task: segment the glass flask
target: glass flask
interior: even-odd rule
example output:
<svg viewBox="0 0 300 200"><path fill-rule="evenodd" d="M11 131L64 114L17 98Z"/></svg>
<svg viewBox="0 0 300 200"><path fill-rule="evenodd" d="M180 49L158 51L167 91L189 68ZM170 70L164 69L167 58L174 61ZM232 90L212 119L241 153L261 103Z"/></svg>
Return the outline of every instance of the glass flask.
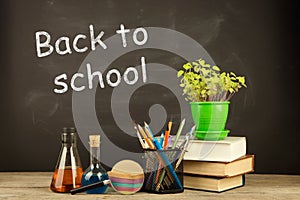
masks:
<svg viewBox="0 0 300 200"><path fill-rule="evenodd" d="M88 185L94 183L106 180L110 180L109 179L107 172L102 166L100 162L100 135L90 135L89 137L90 151L90 163L89 167L85 170L82 176L82 186ZM106 185L93 189L87 190L86 193L89 194L102 194L106 192L107 186L108 185Z"/></svg>
<svg viewBox="0 0 300 200"><path fill-rule="evenodd" d="M63 128L61 136L62 144L58 160L55 169L50 187L53 192L64 193L68 193L71 189L77 188L81 186L81 179L83 172L81 163L77 149L77 142L76 129L72 127Z"/></svg>

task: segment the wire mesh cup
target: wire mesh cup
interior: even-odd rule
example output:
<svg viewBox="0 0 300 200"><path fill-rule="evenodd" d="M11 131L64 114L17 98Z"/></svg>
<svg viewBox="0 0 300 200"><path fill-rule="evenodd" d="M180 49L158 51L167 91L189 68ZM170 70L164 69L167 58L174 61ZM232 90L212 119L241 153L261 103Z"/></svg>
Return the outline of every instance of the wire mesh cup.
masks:
<svg viewBox="0 0 300 200"><path fill-rule="evenodd" d="M178 161L183 150L177 149L167 149L165 150L145 150L145 177L144 182L143 191L153 193L161 193L159 194L168 193L179 193L184 191L183 186L183 162Z"/></svg>

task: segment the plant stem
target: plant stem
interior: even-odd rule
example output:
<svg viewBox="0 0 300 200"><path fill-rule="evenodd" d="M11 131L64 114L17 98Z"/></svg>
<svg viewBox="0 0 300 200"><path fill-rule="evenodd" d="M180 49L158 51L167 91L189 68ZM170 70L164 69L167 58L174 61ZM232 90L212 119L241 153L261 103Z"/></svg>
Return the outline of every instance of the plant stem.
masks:
<svg viewBox="0 0 300 200"><path fill-rule="evenodd" d="M229 101L235 93L235 92L231 93L225 100L225 101Z"/></svg>
<svg viewBox="0 0 300 200"><path fill-rule="evenodd" d="M226 91L221 99L221 101L226 101L228 93L228 91Z"/></svg>

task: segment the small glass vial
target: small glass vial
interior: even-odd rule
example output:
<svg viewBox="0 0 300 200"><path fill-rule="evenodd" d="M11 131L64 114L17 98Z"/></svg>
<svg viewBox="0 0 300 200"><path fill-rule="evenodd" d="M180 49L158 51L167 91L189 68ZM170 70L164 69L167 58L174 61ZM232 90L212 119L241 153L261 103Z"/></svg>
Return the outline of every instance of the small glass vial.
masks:
<svg viewBox="0 0 300 200"><path fill-rule="evenodd" d="M85 170L83 175L82 176L82 184L83 186L98 182L100 182L106 180L110 180L106 171L102 166L100 162L100 135L90 135L89 137L90 151L90 166ZM86 191L87 194L102 194L106 192L107 186L107 185Z"/></svg>
<svg viewBox="0 0 300 200"><path fill-rule="evenodd" d="M72 128L63 128L61 136L62 144L58 160L55 169L50 187L53 192L64 193L68 193L71 189L77 188L81 186L81 179L83 172L81 163L77 149L76 136L76 129L71 127Z"/></svg>

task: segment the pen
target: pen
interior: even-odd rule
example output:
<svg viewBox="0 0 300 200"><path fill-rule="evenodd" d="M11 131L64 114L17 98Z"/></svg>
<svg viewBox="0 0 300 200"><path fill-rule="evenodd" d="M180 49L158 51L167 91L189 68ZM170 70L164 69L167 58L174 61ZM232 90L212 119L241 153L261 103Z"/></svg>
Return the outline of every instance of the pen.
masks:
<svg viewBox="0 0 300 200"><path fill-rule="evenodd" d="M171 147L173 149L175 149L176 146L180 135L182 131L183 127L185 123L185 119L184 118L180 124L179 128L175 137L175 139ZM166 171L167 170L163 169L162 173L159 179L158 186L157 184L156 190L158 191L163 180L165 175Z"/></svg>
<svg viewBox="0 0 300 200"><path fill-rule="evenodd" d="M172 125L172 123L170 120L168 123L167 130L165 131L164 140L163 149L167 149L170 144L170 137L171 139L170 133ZM162 169L162 173L160 175L159 181L157 186L156 189L156 190L160 190L159 189L163 180L165 180L166 169L164 169L166 168Z"/></svg>
<svg viewBox="0 0 300 200"><path fill-rule="evenodd" d="M110 184L110 180L104 180L104 181L93 183L89 185L84 186L77 188L73 189L70 191L71 195L73 195L77 193L84 192L84 191L100 187L106 185Z"/></svg>
<svg viewBox="0 0 300 200"><path fill-rule="evenodd" d="M168 146L167 147L171 146L173 135L170 135L168 141Z"/></svg>
<svg viewBox="0 0 300 200"><path fill-rule="evenodd" d="M157 139L154 136L153 140L154 146L155 146L157 150L161 150L159 151L158 152L164 163L167 167L173 178L174 178L175 184L179 189L182 189L183 187L173 167L165 153L161 151L162 149Z"/></svg>

